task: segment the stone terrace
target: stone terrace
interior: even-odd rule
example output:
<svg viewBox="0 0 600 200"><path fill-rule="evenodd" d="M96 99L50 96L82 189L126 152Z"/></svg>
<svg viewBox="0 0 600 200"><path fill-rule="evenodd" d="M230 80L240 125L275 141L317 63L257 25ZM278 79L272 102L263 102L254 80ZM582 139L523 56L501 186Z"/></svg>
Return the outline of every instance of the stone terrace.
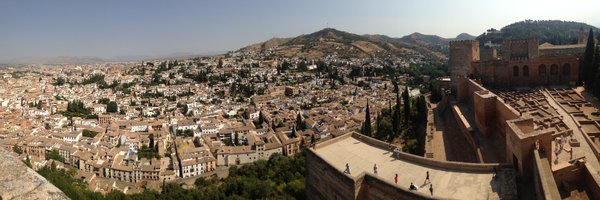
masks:
<svg viewBox="0 0 600 200"><path fill-rule="evenodd" d="M374 175L390 183L394 183L395 174L399 174L398 187L407 189L411 182L420 188L417 192L429 197L429 184L424 183L427 170L430 174L430 180L434 187L434 198L469 199L493 199L514 198L515 188L514 175L512 169L502 169L495 179L494 172L491 166L498 166L498 164L471 164L455 162L436 161L403 153L397 157L388 149L372 145L364 141L373 139L354 133L352 137L339 138L335 141L322 147L317 147L315 151L317 155L329 163L341 173L345 170L346 162L350 167L351 176L355 179L360 178L361 174L368 173L373 173L373 166L377 163L378 173ZM489 169L481 171L483 167L479 166L485 166ZM477 170L470 170L466 168L473 168ZM460 165L465 165L464 169Z"/></svg>
<svg viewBox="0 0 600 200"><path fill-rule="evenodd" d="M548 105L548 102L545 96L540 92L536 90L528 90L506 91L499 90L497 91L493 91L509 105L519 112L524 115L528 114L537 120L554 116L557 116L558 114L555 109Z"/></svg>
<svg viewBox="0 0 600 200"><path fill-rule="evenodd" d="M583 98L574 91L570 89L551 89L547 92L544 90L525 89L521 90L515 90L507 91L499 90L495 91L506 103L514 108L524 116L531 116L534 120L534 130L549 130L554 131L554 137L562 136L565 141L561 147L554 140L552 152L558 151L558 158L552 161L553 165L551 169L556 170L573 159L579 158L585 156L591 163L594 167L598 166L597 160L590 148L587 148L587 144L583 144L584 148L580 148L586 139L577 133L581 132L575 124L569 125L573 120L568 114L577 113L576 111L570 111L568 105L577 108L587 104L584 103Z"/></svg>
<svg viewBox="0 0 600 200"><path fill-rule="evenodd" d="M579 94L575 90L569 89L548 89L548 93L565 112L569 115L568 117L573 120L579 129L588 136L591 141L595 144L596 148L600 147L600 113L598 109L588 102Z"/></svg>

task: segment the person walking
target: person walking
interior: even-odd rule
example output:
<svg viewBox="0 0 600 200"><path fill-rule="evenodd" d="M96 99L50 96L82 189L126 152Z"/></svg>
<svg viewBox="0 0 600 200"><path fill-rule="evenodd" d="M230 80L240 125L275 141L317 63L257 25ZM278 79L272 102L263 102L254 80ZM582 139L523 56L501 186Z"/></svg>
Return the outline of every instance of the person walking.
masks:
<svg viewBox="0 0 600 200"><path fill-rule="evenodd" d="M345 169L344 173L350 174L350 167L348 163L346 163L346 171Z"/></svg>
<svg viewBox="0 0 600 200"><path fill-rule="evenodd" d="M374 170L374 174L377 174L377 166L375 163L373 168Z"/></svg>
<svg viewBox="0 0 600 200"><path fill-rule="evenodd" d="M431 183L430 186L429 190L431 194L432 197L433 195L433 188Z"/></svg>
<svg viewBox="0 0 600 200"><path fill-rule="evenodd" d="M398 180L398 174L395 174L395 183L397 186Z"/></svg>
<svg viewBox="0 0 600 200"><path fill-rule="evenodd" d="M426 171L426 176L425 183L430 183L430 180L429 171Z"/></svg>

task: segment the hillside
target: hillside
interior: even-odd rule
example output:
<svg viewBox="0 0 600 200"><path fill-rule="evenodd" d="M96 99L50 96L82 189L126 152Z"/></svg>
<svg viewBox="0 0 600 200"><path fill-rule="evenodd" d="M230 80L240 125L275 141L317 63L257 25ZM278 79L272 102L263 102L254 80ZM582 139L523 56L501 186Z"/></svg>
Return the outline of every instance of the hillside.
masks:
<svg viewBox="0 0 600 200"><path fill-rule="evenodd" d="M383 35L359 35L331 28L327 28L310 34L301 35L293 38L274 38L261 43L250 45L239 50L244 51L262 51L271 49L275 49L275 54L280 56L289 57L296 56L310 58L318 58L330 55L336 55L343 58L354 58L383 57L392 55L406 58L413 57L425 57L433 59L445 59L446 55L443 52L444 47L448 44L446 39L436 36L425 35L417 33L401 38L393 38Z"/></svg>
<svg viewBox="0 0 600 200"><path fill-rule="evenodd" d="M467 33L462 33L458 35L455 39L456 40L472 40L476 39L476 36L471 35Z"/></svg>
<svg viewBox="0 0 600 200"><path fill-rule="evenodd" d="M587 33L591 27L596 31L599 30L595 27L584 23L555 20L541 20L539 21L529 20L518 22L506 26L498 30L492 28L476 38L482 44L490 41L495 44L499 44L506 39L525 39L533 37L537 37L540 43L541 44L546 42L554 44L572 44L577 42L581 31L583 31L583 36L587 38Z"/></svg>
<svg viewBox="0 0 600 200"><path fill-rule="evenodd" d="M287 42L293 38L272 38L268 40L267 41L255 44L250 45L241 49L242 50L252 50L257 51L263 49L267 49L274 48L283 44Z"/></svg>
<svg viewBox="0 0 600 200"><path fill-rule="evenodd" d="M330 55L335 55L342 58L359 58L395 56L405 58L443 60L447 58L449 40L465 40L478 39L482 45L489 41L498 44L507 39L523 39L537 37L541 43L548 42L554 44L569 44L576 43L581 32L586 38L588 28L599 29L584 23L554 20L538 21L526 20L508 25L499 30L490 29L480 36L476 37L463 32L454 38L445 38L435 35L427 35L416 32L399 38L395 38L383 35L360 35L334 29L328 28L312 33L290 38L275 38L239 49L242 51L259 51L272 50L276 56L291 57L320 58Z"/></svg>

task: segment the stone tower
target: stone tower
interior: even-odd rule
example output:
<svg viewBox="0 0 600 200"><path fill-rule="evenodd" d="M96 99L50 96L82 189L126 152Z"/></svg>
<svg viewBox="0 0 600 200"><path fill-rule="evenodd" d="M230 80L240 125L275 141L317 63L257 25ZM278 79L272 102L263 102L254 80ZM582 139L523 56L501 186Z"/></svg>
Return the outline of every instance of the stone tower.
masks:
<svg viewBox="0 0 600 200"><path fill-rule="evenodd" d="M502 59L505 60L517 61L524 60L528 60L539 56L539 41L535 38L528 39L524 39L504 40L502 44L502 48L503 52Z"/></svg>
<svg viewBox="0 0 600 200"><path fill-rule="evenodd" d="M578 44L586 44L587 42L587 34L586 30L585 30L582 28L580 28L578 34Z"/></svg>
<svg viewBox="0 0 600 200"><path fill-rule="evenodd" d="M480 60L479 43L477 40L462 40L458 41L449 41L450 53L450 61L449 70L451 78L451 84L452 90L456 90L456 82L459 77L466 77L472 73L471 62Z"/></svg>

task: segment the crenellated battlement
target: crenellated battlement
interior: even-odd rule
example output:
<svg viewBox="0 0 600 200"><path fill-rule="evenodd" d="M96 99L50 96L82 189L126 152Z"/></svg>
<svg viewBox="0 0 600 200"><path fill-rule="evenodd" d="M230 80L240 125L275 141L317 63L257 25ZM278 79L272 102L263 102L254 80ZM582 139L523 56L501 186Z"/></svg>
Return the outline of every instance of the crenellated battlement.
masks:
<svg viewBox="0 0 600 200"><path fill-rule="evenodd" d="M450 46L455 45L470 45L477 44L477 45L480 43L476 40L453 40L448 42Z"/></svg>
<svg viewBox="0 0 600 200"><path fill-rule="evenodd" d="M531 38L527 39L515 39L505 40L504 39L503 44L527 44L531 42L534 42L538 39L534 38Z"/></svg>

